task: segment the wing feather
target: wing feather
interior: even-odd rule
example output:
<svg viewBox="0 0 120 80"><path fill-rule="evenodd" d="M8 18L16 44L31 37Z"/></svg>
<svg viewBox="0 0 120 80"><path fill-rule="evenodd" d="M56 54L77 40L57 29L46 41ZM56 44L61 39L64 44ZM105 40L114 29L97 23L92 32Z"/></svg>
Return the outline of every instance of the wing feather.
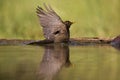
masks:
<svg viewBox="0 0 120 80"><path fill-rule="evenodd" d="M36 11L40 21L41 26L43 27L43 30L45 38L49 39L54 37L53 33L59 29L61 29L61 26L65 26L62 20L52 8L49 4L49 6L46 6L44 3L44 6L46 10L45 10L38 6L36 10L38 11Z"/></svg>

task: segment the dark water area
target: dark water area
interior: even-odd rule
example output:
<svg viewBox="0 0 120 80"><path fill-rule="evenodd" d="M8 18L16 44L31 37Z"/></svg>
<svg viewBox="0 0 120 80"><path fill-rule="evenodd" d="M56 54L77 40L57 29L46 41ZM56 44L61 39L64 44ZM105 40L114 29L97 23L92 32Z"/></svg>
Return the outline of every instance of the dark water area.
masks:
<svg viewBox="0 0 120 80"><path fill-rule="evenodd" d="M64 44L53 44L55 45L37 46L0 46L0 80L120 80L120 75L119 77L120 71L120 51L117 47L117 49L111 46L68 46Z"/></svg>

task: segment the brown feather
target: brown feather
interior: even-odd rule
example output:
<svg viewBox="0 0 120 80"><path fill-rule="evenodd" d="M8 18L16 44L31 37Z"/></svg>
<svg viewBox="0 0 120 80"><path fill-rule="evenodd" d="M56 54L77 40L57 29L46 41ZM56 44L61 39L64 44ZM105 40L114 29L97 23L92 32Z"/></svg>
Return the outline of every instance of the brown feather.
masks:
<svg viewBox="0 0 120 80"><path fill-rule="evenodd" d="M67 31L68 29L62 20L52 8L51 6L47 6L45 3L44 6L46 10L45 10L38 6L36 10L38 10L36 12L39 18L41 26L43 27L43 30L45 38L49 40L53 40L55 42L63 42L61 41L69 40L69 31Z"/></svg>

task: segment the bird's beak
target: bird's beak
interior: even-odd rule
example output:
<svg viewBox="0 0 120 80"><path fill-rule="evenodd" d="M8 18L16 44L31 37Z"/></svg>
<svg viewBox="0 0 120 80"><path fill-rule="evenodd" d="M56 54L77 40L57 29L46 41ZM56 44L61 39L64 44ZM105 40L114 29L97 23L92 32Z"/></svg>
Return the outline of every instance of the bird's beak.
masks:
<svg viewBox="0 0 120 80"><path fill-rule="evenodd" d="M71 22L71 24L74 24L76 22Z"/></svg>

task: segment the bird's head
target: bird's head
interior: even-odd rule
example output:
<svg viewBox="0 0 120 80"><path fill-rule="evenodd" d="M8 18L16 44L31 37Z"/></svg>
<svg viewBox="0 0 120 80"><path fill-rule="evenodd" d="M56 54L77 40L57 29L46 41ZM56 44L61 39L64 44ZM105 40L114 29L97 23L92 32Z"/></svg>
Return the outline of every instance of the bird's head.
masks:
<svg viewBox="0 0 120 80"><path fill-rule="evenodd" d="M74 23L70 21L65 21L64 23L68 29L69 27L70 29L70 26Z"/></svg>

